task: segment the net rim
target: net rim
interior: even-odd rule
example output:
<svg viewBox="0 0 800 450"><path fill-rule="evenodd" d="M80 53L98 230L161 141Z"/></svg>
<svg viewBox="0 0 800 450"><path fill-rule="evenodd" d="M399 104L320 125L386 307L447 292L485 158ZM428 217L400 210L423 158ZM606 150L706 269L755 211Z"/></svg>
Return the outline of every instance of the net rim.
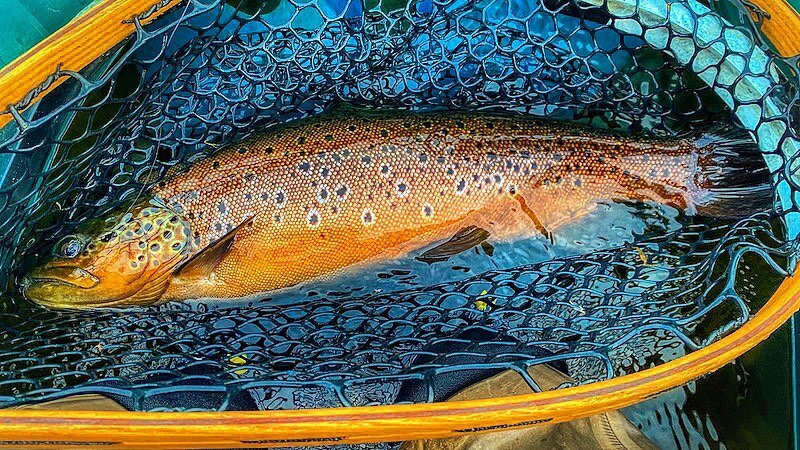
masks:
<svg viewBox="0 0 800 450"><path fill-rule="evenodd" d="M131 412L0 410L0 443L14 442L20 445L61 446L71 442L165 448L250 446L261 447L391 441L443 437L567 421L629 406L716 370L764 340L800 308L800 276L799 272L784 281L767 303L744 325L711 345L656 367L605 381L546 392L488 399L455 402L281 411L235 412L183 412L177 413ZM58 84L60 78L42 83L52 68L77 71L135 32L138 24L129 18L142 16L142 22L152 19L182 1L176 0L143 3L132 0L104 0L0 71L0 101L8 105L17 104L38 87L44 86L28 102L33 102ZM765 32L774 43L800 43L800 16L794 13L790 22L778 28L782 33ZM782 0L759 0L752 2L776 18L789 17L782 13L789 6ZM94 39L102 43L78 54L67 49L76 48ZM13 119L10 108L0 116L0 128ZM87 31L98 28L108 31L101 40ZM56 44L55 50L44 51L47 42ZM148 12L155 5L162 6Z"/></svg>
<svg viewBox="0 0 800 450"><path fill-rule="evenodd" d="M93 61L136 32L141 26L153 20L185 0L103 0L91 7L30 49L12 61L0 70L0 104L4 110L0 114L0 128L4 127L15 118L12 109L23 110L64 81L63 73L80 71ZM98 28L105 31L101 34L97 33Z"/></svg>
<svg viewBox="0 0 800 450"><path fill-rule="evenodd" d="M0 443L14 442L23 445L59 445L76 440L97 445L117 445L166 448L255 446L259 447L312 445L399 441L428 438L439 438L564 422L622 408L648 399L720 368L767 338L800 308L800 270L783 282L776 292L754 317L732 333L708 346L677 359L646 370L600 382L538 393L476 400L416 404L294 410L218 412L147 412L0 410Z"/></svg>

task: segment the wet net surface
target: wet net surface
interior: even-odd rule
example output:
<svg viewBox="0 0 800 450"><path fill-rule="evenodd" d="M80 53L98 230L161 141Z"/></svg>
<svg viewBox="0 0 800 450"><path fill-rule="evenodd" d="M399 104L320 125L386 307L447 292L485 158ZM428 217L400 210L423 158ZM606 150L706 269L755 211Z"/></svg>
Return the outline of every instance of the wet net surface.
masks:
<svg viewBox="0 0 800 450"><path fill-rule="evenodd" d="M678 2L687 31L636 11L620 11L617 3L594 6L587 3L507 1L273 1L264 3L243 0L225 2L191 1L175 7L79 74L60 73L69 80L24 112L25 100L14 109L15 121L1 131L0 162L5 171L0 188L0 260L9 285L0 317L0 404L10 406L80 393L102 393L135 410L220 410L297 408L439 401L469 384L503 370L515 370L537 389L526 368L549 363L570 377L566 384L592 382L642 370L709 344L749 319L793 266L792 213L794 160L787 160L796 118L795 61L767 57L750 42L747 28L729 28L698 4ZM774 208L740 221L683 219L677 231L650 230L621 246L488 272L449 282L387 292L331 293L281 306L267 300L226 306L191 303L124 311L59 312L32 305L15 296L14 275L40 253L48 253L52 239L138 195L174 166L184 166L250 134L277 124L317 114L344 103L373 109L498 109L659 136L677 136L737 121L757 136L778 185L788 192ZM749 76L766 80L767 95L736 87ZM715 40L694 41L691 33L699 24L720 30ZM729 19L747 18L747 8L725 5ZM707 55L722 44L722 60ZM725 64L740 76L725 80ZM760 132L782 126L783 134Z"/></svg>

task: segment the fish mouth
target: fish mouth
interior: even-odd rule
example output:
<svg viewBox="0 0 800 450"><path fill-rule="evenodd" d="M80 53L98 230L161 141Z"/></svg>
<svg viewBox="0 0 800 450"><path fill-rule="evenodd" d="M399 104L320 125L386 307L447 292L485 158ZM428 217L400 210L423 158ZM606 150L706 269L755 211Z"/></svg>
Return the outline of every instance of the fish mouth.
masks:
<svg viewBox="0 0 800 450"><path fill-rule="evenodd" d="M20 281L24 284L33 285L37 283L49 283L71 287L86 289L96 286L100 280L88 271L78 267L70 266L61 266L57 267L47 267L40 269L34 269Z"/></svg>
<svg viewBox="0 0 800 450"><path fill-rule="evenodd" d="M22 294L26 299L45 306L60 308L75 308L90 303L90 289L99 284L99 279L87 271L77 267L47 267L33 270L27 274L17 279L17 284Z"/></svg>
<svg viewBox="0 0 800 450"><path fill-rule="evenodd" d="M114 307L125 299L104 301L97 301L91 298L81 298L83 292L89 292L90 288L79 286L81 285L60 278L47 276L36 276L26 275L17 279L17 284L24 298L38 304L49 308L64 309L88 309L108 307ZM53 290L59 287L73 293L64 295L63 289L61 295L54 295Z"/></svg>
<svg viewBox="0 0 800 450"><path fill-rule="evenodd" d="M54 277L34 277L26 275L20 278L17 283L18 285L23 291L32 286L36 284L46 284L46 283L78 288L86 289L76 283Z"/></svg>

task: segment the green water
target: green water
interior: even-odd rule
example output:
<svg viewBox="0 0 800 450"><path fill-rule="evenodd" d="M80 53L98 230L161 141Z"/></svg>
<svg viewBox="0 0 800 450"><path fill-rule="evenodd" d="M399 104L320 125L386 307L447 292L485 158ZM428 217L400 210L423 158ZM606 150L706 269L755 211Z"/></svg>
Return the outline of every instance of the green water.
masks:
<svg viewBox="0 0 800 450"><path fill-rule="evenodd" d="M96 0L0 0L3 12L0 16L0 35L2 39L0 47L0 66L4 66L33 46L67 23L88 5L92 4Z"/></svg>
<svg viewBox="0 0 800 450"><path fill-rule="evenodd" d="M732 363L725 366L712 374L670 391L656 398L626 409L625 413L652 440L663 449L793 449L792 396L790 345L791 328L788 322L765 341Z"/></svg>

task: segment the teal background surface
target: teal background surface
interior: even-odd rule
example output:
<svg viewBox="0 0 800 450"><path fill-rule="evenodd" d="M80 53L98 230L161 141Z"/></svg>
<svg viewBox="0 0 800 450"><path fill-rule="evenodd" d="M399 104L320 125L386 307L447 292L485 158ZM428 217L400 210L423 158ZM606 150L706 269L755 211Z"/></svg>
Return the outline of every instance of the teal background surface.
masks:
<svg viewBox="0 0 800 450"><path fill-rule="evenodd" d="M94 0L0 0L0 35L2 39L0 47L0 66L4 66L28 49L32 47L68 22L86 7L94 2Z"/></svg>

